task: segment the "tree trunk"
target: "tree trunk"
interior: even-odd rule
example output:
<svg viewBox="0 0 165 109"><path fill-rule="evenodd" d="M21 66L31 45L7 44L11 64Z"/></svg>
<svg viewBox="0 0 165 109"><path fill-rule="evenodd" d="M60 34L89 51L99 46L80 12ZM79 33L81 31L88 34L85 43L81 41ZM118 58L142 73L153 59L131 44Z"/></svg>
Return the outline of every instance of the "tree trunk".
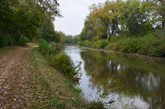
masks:
<svg viewBox="0 0 165 109"><path fill-rule="evenodd" d="M107 26L107 39L108 41L110 37L110 33L109 26Z"/></svg>
<svg viewBox="0 0 165 109"><path fill-rule="evenodd" d="M162 13L162 30L165 30L165 1L164 0L160 0L160 1L163 6Z"/></svg>
<svg viewBox="0 0 165 109"><path fill-rule="evenodd" d="M164 7L163 5L163 15L162 18L163 16L162 27L165 32L165 3L163 3Z"/></svg>

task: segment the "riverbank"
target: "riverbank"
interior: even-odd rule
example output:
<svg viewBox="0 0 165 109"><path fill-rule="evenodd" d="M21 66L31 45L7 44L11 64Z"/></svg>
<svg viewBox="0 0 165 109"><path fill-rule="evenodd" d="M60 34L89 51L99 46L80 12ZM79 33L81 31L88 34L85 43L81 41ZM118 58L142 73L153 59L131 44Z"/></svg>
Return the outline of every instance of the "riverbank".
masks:
<svg viewBox="0 0 165 109"><path fill-rule="evenodd" d="M20 47L16 48L14 47L10 47L10 50L5 50L4 48L0 49L1 53L0 62L1 62L0 69L1 74L0 75L0 83L2 87L1 86L0 92L2 96L0 99L1 103L0 102L0 107L9 108L61 108L65 109L80 108L91 108L95 109L99 107L103 108L101 103L96 102L90 103L89 103L82 98L79 94L80 94L81 90L75 87L73 82L71 81L61 73L54 68L52 67L48 64L48 60L39 52L38 48L35 48L38 46L30 46L32 47L26 46L28 47Z"/></svg>
<svg viewBox="0 0 165 109"><path fill-rule="evenodd" d="M141 37L143 36L135 37L120 36L116 37L112 36L110 40L100 39L96 41L91 40L87 40L81 41L81 40L76 43L77 44L81 46L89 47L94 48L102 49L106 50L119 51L123 53L133 53L143 55L145 55L157 57L165 57L165 40L163 36L162 37L158 37L152 34L148 34L148 35Z"/></svg>
<svg viewBox="0 0 165 109"><path fill-rule="evenodd" d="M164 60L164 57L160 57L148 55L146 55L135 53L129 53L118 51L110 50L106 49L102 49L98 48L88 47L77 45L75 45L75 46L86 49L98 51L109 52L113 53L124 54L136 56L142 57L146 57L159 58L163 58Z"/></svg>
<svg viewBox="0 0 165 109"><path fill-rule="evenodd" d="M121 108L127 108L125 109L134 108L148 108L152 107L155 108L159 106L163 106L165 101L161 100L160 102L158 98L156 101L160 103L161 104L155 105L153 107L152 101L156 99L154 98L156 97L160 98L163 97L164 92L164 88L163 84L165 75L165 62L164 58L151 57L141 56L128 55L123 53L108 52L98 51L99 50L86 49L74 46L66 46L62 49L71 57L75 64L81 61L82 63L81 68L82 74L81 81L79 86L80 86L85 97L89 100L94 100L101 99L105 104L109 105L110 101L114 101L111 105L110 103L110 108L120 109ZM150 102L146 98L145 100L146 96L148 99L148 97L152 99ZM161 95L159 94L162 93Z"/></svg>

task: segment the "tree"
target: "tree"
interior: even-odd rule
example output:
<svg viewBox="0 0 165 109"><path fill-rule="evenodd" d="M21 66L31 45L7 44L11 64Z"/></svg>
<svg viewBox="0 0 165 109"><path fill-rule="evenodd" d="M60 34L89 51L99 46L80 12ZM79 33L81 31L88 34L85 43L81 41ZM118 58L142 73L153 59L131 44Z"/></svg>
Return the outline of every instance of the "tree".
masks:
<svg viewBox="0 0 165 109"><path fill-rule="evenodd" d="M109 40L110 34L110 20L112 20L112 16L110 16L109 12L106 8L108 7L104 8L104 4L98 4L98 6L95 4L93 4L90 8L90 15L97 25L99 25L101 21L101 23L103 23L106 28L107 32L107 40Z"/></svg>
<svg viewBox="0 0 165 109"><path fill-rule="evenodd" d="M43 34L42 30L43 31L48 32L46 33L49 39L50 37L54 40L59 41L59 38L54 36L57 36L57 33L55 32L54 31L53 23L52 23L56 16L60 16L58 7L60 6L56 0L1 0L0 3L0 32L7 35L8 34L14 37L17 43L18 41L21 36L25 36L29 38L31 40L35 37L39 37L41 31L42 36ZM50 26L49 24L48 27L43 23L48 22L49 22ZM50 33L49 36L47 33Z"/></svg>
<svg viewBox="0 0 165 109"><path fill-rule="evenodd" d="M105 27L107 32L107 40L109 40L110 36L111 35L112 35L116 36L118 33L120 29L119 28L119 20L120 16L124 13L121 11L123 11L122 7L124 3L124 2L120 0L114 1L109 1L107 0L104 4L100 4L100 2L98 5L94 4L90 7L90 15L93 19L94 20L95 20L97 26L100 26L102 23Z"/></svg>

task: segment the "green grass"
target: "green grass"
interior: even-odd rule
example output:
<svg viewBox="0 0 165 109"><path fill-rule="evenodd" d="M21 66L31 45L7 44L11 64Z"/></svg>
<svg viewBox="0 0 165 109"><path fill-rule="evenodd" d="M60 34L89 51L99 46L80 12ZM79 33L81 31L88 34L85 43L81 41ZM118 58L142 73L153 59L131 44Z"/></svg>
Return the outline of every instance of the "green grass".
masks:
<svg viewBox="0 0 165 109"><path fill-rule="evenodd" d="M73 109L77 108L81 109L85 108L94 109L103 109L103 105L99 102L99 103L96 102L92 103L88 103L84 100L82 98L79 94L81 91L80 89L75 87L72 81L71 81L61 73L49 65L47 59L40 54L40 52L38 52L38 48L34 48L30 53L31 60L32 62L31 69L31 73L29 73L29 85L33 94L33 98L31 108L36 109L40 108L47 109L45 108L69 109Z"/></svg>

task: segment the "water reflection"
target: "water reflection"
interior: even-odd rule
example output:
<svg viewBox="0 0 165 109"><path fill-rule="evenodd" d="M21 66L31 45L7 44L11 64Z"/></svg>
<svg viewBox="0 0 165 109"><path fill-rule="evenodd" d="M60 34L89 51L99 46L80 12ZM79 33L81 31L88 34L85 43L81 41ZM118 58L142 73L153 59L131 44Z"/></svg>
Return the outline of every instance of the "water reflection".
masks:
<svg viewBox="0 0 165 109"><path fill-rule="evenodd" d="M79 87L81 88L85 98L88 100L96 100L100 99L104 101L104 102L108 102L109 100L113 100L117 101L112 105L122 108L120 107L123 107L118 105L124 105L120 103L118 104L117 104L119 100L117 99L121 97L122 94L122 98L127 98L127 102L128 101L134 100L134 106L140 108L165 108L165 59L159 58L153 59L155 58L147 57L135 56L124 54L111 53L107 53L99 51L87 50L72 46L69 46L65 47L65 52L69 54L75 64L81 61L82 63L81 68L82 74L83 74L81 78ZM107 98L101 98L99 93L103 93L104 92L108 92ZM124 102L124 104L129 104L126 102Z"/></svg>

